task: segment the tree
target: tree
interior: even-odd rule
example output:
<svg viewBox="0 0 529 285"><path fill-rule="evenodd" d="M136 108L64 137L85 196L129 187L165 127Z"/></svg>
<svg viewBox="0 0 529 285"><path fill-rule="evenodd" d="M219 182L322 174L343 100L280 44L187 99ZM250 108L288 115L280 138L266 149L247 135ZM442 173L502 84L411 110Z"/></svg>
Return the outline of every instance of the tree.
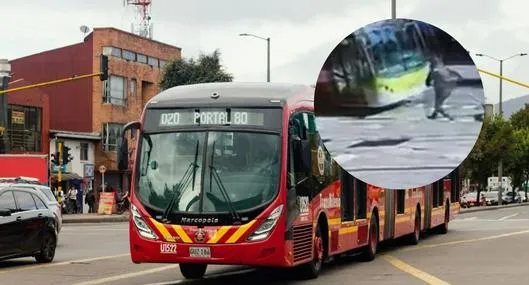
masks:
<svg viewBox="0 0 529 285"><path fill-rule="evenodd" d="M466 175L477 181L482 186L487 184L487 178L497 171L498 162L501 158L504 162L509 162L514 152L515 146L514 142L515 140L513 130L511 124L499 116L485 117L482 129L474 147L462 165Z"/></svg>
<svg viewBox="0 0 529 285"><path fill-rule="evenodd" d="M180 59L171 61L165 66L160 84L160 88L163 90L176 86L202 83L217 82L231 82L234 76L223 70L220 60L221 55L219 50L215 50L212 54L201 54L196 61L194 58L186 59Z"/></svg>
<svg viewBox="0 0 529 285"><path fill-rule="evenodd" d="M513 187L522 187L522 183L528 180L529 170L529 105L525 103L525 107L510 116L510 122L514 129L514 146L513 154L508 167L509 174L513 176Z"/></svg>

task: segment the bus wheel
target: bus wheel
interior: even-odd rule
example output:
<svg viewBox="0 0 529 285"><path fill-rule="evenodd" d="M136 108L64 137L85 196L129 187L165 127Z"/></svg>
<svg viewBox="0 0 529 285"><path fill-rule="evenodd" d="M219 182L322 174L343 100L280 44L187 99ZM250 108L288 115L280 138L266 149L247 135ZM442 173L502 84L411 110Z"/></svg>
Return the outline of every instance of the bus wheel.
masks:
<svg viewBox="0 0 529 285"><path fill-rule="evenodd" d="M421 228L420 230L421 222L419 206L416 211L414 225L414 231L409 237L409 243L413 245L417 245L419 243Z"/></svg>
<svg viewBox="0 0 529 285"><path fill-rule="evenodd" d="M442 234L446 234L448 231L448 225L450 218L450 209L448 205L445 208L445 213L444 222L439 228L439 233Z"/></svg>
<svg viewBox="0 0 529 285"><path fill-rule="evenodd" d="M322 269L323 265L324 255L324 246L322 236L322 230L320 225L318 224L315 235L314 242L314 258L312 261L302 265L299 268L299 277L302 279L312 279L317 278Z"/></svg>
<svg viewBox="0 0 529 285"><path fill-rule="evenodd" d="M203 277L205 273L207 268L207 264L188 264L182 263L184 264L179 264L180 270L183 276L187 279L198 279Z"/></svg>
<svg viewBox="0 0 529 285"><path fill-rule="evenodd" d="M377 219L375 215L372 215L373 218L371 219L370 224L369 231L368 244L367 246L362 253L362 260L367 261L371 261L375 259L376 254L378 246L379 239L379 235L378 224Z"/></svg>

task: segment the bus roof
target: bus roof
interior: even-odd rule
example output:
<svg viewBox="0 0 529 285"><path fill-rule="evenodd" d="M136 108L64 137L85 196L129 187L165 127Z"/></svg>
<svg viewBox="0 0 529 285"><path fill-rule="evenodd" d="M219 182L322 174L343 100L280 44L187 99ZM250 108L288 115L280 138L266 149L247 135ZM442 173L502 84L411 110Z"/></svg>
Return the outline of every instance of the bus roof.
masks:
<svg viewBox="0 0 529 285"><path fill-rule="evenodd" d="M220 83L207 83L179 86L173 87L163 91L151 99L147 104L147 108L164 108L187 107L195 107L199 106L204 107L226 106L227 105L235 107L279 107L292 100L299 101L294 98L297 97L303 101L313 101L314 93L314 89L308 86L300 84L274 83L252 83L230 82L224 82ZM216 94L219 98L214 98Z"/></svg>

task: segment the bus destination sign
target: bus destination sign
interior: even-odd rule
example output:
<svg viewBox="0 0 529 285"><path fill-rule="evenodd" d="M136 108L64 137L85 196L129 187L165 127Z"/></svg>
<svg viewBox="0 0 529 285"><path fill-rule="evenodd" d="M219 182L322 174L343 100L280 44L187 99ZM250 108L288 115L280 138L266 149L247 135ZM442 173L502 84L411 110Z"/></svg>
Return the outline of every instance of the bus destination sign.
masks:
<svg viewBox="0 0 529 285"><path fill-rule="evenodd" d="M191 110L170 110L160 113L159 122L159 127L173 127L199 125L231 125L254 126L264 126L264 121L265 113L258 110L233 109L215 110L211 109L203 110L195 109L197 110Z"/></svg>

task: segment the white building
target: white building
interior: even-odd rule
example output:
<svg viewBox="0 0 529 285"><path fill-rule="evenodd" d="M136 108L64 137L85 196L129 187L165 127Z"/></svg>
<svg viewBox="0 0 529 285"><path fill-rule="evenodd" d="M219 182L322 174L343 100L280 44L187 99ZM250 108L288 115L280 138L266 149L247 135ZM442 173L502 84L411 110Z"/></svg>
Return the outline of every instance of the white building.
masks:
<svg viewBox="0 0 529 285"><path fill-rule="evenodd" d="M50 154L57 153L56 144L58 140L63 141L63 146L66 146L70 148L70 154L73 158L67 166L61 169L62 181L81 180L83 190L92 188L94 176L95 158L95 143L101 140L100 133L86 133L54 130L50 130ZM50 172L52 177L57 178L57 166L53 166L50 162Z"/></svg>

